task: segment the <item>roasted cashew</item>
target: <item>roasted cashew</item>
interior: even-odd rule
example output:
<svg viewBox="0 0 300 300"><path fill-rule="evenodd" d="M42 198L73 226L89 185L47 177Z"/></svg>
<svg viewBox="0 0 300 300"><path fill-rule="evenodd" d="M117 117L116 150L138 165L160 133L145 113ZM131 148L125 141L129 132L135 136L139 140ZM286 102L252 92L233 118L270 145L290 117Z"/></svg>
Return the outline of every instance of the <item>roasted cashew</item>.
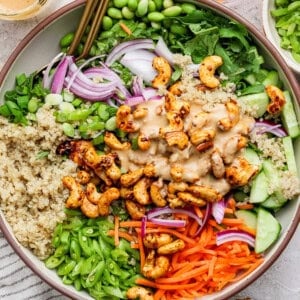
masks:
<svg viewBox="0 0 300 300"><path fill-rule="evenodd" d="M167 202L165 198L162 196L161 191L161 187L156 183L158 182L155 182L151 184L150 189L150 196L153 203L158 207L162 207L166 206Z"/></svg>
<svg viewBox="0 0 300 300"><path fill-rule="evenodd" d="M125 207L128 213L131 217L131 218L135 220L139 220L143 218L145 216L146 212L146 208L145 206L138 203L134 201L130 200L125 200Z"/></svg>
<svg viewBox="0 0 300 300"><path fill-rule="evenodd" d="M268 106L267 109L267 110L270 114L275 115L281 112L285 103L286 103L285 97L281 89L273 85L267 85L265 89L267 94L269 97L271 101Z"/></svg>
<svg viewBox="0 0 300 300"><path fill-rule="evenodd" d="M182 166L177 164L172 164L170 170L170 174L173 181L178 182L182 181L184 172L184 170Z"/></svg>
<svg viewBox="0 0 300 300"><path fill-rule="evenodd" d="M173 241L172 242L161 246L157 249L157 253L161 255L168 255L173 254L184 249L185 245L184 241L180 239L177 239Z"/></svg>
<svg viewBox="0 0 300 300"><path fill-rule="evenodd" d="M242 186L246 185L250 180L258 171L258 167L249 163L245 158L239 157L234 160L234 161L230 166L226 168L226 171L225 176L228 183L235 187Z"/></svg>
<svg viewBox="0 0 300 300"><path fill-rule="evenodd" d="M218 179L223 177L225 173L225 168L223 160L220 153L218 149L214 149L212 152L211 157L211 166L213 175Z"/></svg>
<svg viewBox="0 0 300 300"><path fill-rule="evenodd" d="M127 299L131 299L148 300L154 300L153 292L148 289L140 286L133 286L127 290L126 295Z"/></svg>
<svg viewBox="0 0 300 300"><path fill-rule="evenodd" d="M240 109L236 102L237 101L231 100L225 103L226 110L229 117L223 118L218 122L218 126L221 130L226 131L227 131L231 129L239 122L240 118Z"/></svg>
<svg viewBox="0 0 300 300"><path fill-rule="evenodd" d="M193 134L193 131L196 130L202 129L207 123L209 119L209 114L206 112L200 112L193 116L192 121L192 126L190 135Z"/></svg>
<svg viewBox="0 0 300 300"><path fill-rule="evenodd" d="M127 105L121 105L118 109L117 113L116 114L116 124L118 128L126 132L131 133L138 131L139 127L134 121L133 115L132 115L131 111L131 107Z"/></svg>
<svg viewBox="0 0 300 300"><path fill-rule="evenodd" d="M88 172L84 170L80 170L77 172L76 179L80 184L87 184L91 179L91 174Z"/></svg>
<svg viewBox="0 0 300 300"><path fill-rule="evenodd" d="M152 86L155 88L159 88L163 86L166 86L170 80L172 73L172 69L170 65L167 60L163 57L154 57L152 64L153 67L158 73L155 77L152 82Z"/></svg>
<svg viewBox="0 0 300 300"><path fill-rule="evenodd" d="M190 204L198 206L204 206L206 205L206 201L195 196L191 193L185 192L178 192L177 196L178 194L179 199L188 204Z"/></svg>
<svg viewBox="0 0 300 300"><path fill-rule="evenodd" d="M219 86L220 82L214 75L217 68L221 66L223 63L222 57L213 55L214 56L208 56L201 62L199 72L199 77L202 83L209 88L215 88Z"/></svg>
<svg viewBox="0 0 300 300"><path fill-rule="evenodd" d="M111 132L106 131L104 137L104 141L107 146L113 150L128 150L130 147L130 143L128 142L121 143L119 139Z"/></svg>
<svg viewBox="0 0 300 300"><path fill-rule="evenodd" d="M166 92L168 93L165 96L165 108L167 112L168 112L172 111L177 113L181 118L185 117L190 111L190 105L188 102L181 100L177 100L175 96L175 95L170 92Z"/></svg>
<svg viewBox="0 0 300 300"><path fill-rule="evenodd" d="M118 189L114 187L112 187L108 189L103 193L102 193L98 203L99 215L102 216L107 216L109 213L110 203L116 200L120 197L120 193Z"/></svg>
<svg viewBox="0 0 300 300"><path fill-rule="evenodd" d="M222 196L218 191L213 188L206 186L194 185L192 185L187 188L187 191L191 193L198 198L200 198L208 202L216 202L220 200L221 200Z"/></svg>
<svg viewBox="0 0 300 300"><path fill-rule="evenodd" d="M239 150L245 148L248 142L248 139L245 137L241 135L235 135L231 137L230 137L225 144L223 150L223 155L222 153L224 163L227 164L231 164Z"/></svg>
<svg viewBox="0 0 300 300"><path fill-rule="evenodd" d="M181 150L185 149L188 145L189 144L189 140L187 135L185 132L181 131L173 131L171 132L167 132L165 135L165 139L169 147L170 146L176 146Z"/></svg>
<svg viewBox="0 0 300 300"><path fill-rule="evenodd" d="M215 129L209 128L208 129L196 130L191 134L190 139L191 143L195 146L197 146L208 142L212 142L215 136L216 136L216 132Z"/></svg>
<svg viewBox="0 0 300 300"><path fill-rule="evenodd" d="M176 96L180 96L181 95L183 91L182 90L182 82L178 81L177 82L173 84L173 85L169 87L168 91L172 94Z"/></svg>
<svg viewBox="0 0 300 300"><path fill-rule="evenodd" d="M122 187L120 189L120 197L124 199L132 200L134 199L133 190L132 188Z"/></svg>
<svg viewBox="0 0 300 300"><path fill-rule="evenodd" d="M146 248L152 249L156 249L164 245L171 243L173 240L172 236L170 234L164 233L147 233L143 239L143 243Z"/></svg>
<svg viewBox="0 0 300 300"><path fill-rule="evenodd" d="M95 184L91 183L88 183L86 187L86 191L85 193L88 200L94 204L98 204L101 196L101 193L98 192L96 187Z"/></svg>
<svg viewBox="0 0 300 300"><path fill-rule="evenodd" d="M120 182L123 187L129 187L133 185L138 182L143 175L144 171L144 169L142 168L140 168L133 171L131 171L125 174L121 175Z"/></svg>
<svg viewBox="0 0 300 300"><path fill-rule="evenodd" d="M145 263L142 269L142 274L146 277L151 279L155 279L159 278L163 276L168 272L170 265L169 259L165 256L155 256L155 251L151 250L145 260Z"/></svg>
<svg viewBox="0 0 300 300"><path fill-rule="evenodd" d="M80 207L83 214L88 217L91 218L97 218L99 215L98 205L93 203L88 200L86 196L85 197L84 195L83 200L81 207Z"/></svg>
<svg viewBox="0 0 300 300"><path fill-rule="evenodd" d="M136 119L140 119L146 117L148 113L148 108L142 107L138 107L133 111L132 115L133 113L133 118Z"/></svg>
<svg viewBox="0 0 300 300"><path fill-rule="evenodd" d="M139 149L143 151L147 151L150 147L151 146L151 142L149 138L143 134L139 134L137 144L138 142L138 145Z"/></svg>
<svg viewBox="0 0 300 300"><path fill-rule="evenodd" d="M171 194L169 194L167 200L169 204L170 208L181 208L186 206L186 203L180 199L175 195Z"/></svg>
<svg viewBox="0 0 300 300"><path fill-rule="evenodd" d="M151 178L156 176L156 171L155 166L151 163L147 164L146 165L144 168L144 175L147 177Z"/></svg>
<svg viewBox="0 0 300 300"><path fill-rule="evenodd" d="M106 170L105 172L107 176L115 182L120 179L121 175L121 171L119 167L114 163L113 162L112 166L107 169Z"/></svg>
<svg viewBox="0 0 300 300"><path fill-rule="evenodd" d="M145 177L141 179L134 185L133 190L134 197L136 201L142 205L147 205L151 203L151 199L148 190L150 186L151 182L149 178Z"/></svg>
<svg viewBox="0 0 300 300"><path fill-rule="evenodd" d="M170 182L168 185L168 193L172 194L176 194L178 191L182 192L186 191L187 187L188 189L188 184L184 182Z"/></svg>
<svg viewBox="0 0 300 300"><path fill-rule="evenodd" d="M65 176L62 178L62 182L65 187L69 189L70 193L68 198L66 202L66 207L69 208L77 208L81 206L84 195L84 192L79 182L76 181L73 177L69 176Z"/></svg>

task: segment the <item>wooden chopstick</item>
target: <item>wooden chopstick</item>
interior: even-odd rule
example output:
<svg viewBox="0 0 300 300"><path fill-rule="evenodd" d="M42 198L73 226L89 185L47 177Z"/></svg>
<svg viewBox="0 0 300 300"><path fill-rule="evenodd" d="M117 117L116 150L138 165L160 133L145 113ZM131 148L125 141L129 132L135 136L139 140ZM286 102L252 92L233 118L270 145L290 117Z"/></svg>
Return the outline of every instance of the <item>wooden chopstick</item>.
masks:
<svg viewBox="0 0 300 300"><path fill-rule="evenodd" d="M91 19L98 4L99 0L87 0L84 11L76 31L72 42L67 52L68 55L73 55L82 38L83 35Z"/></svg>
<svg viewBox="0 0 300 300"><path fill-rule="evenodd" d="M100 0L100 4L98 0L97 3L98 1L98 7L95 14L89 33L85 42L83 50L81 54L78 58L79 59L83 58L88 54L90 49L92 46L94 40L99 31L103 17L106 12L107 7L109 2L109 0Z"/></svg>

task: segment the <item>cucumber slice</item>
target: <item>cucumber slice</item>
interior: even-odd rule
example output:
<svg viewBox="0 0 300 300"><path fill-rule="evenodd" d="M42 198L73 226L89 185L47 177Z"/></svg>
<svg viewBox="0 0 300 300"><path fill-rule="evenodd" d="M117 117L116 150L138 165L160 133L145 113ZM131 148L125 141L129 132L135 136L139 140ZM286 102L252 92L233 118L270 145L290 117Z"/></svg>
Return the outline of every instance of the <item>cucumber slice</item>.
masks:
<svg viewBox="0 0 300 300"><path fill-rule="evenodd" d="M250 228L255 229L257 228L257 215L253 211L245 210L237 210L235 213L235 214L238 219L242 219L245 225Z"/></svg>
<svg viewBox="0 0 300 300"><path fill-rule="evenodd" d="M281 117L283 125L283 126L288 133L291 138L294 138L300 135L300 129L299 125L293 105L290 94L288 91L283 91L286 101L286 102L281 113Z"/></svg>
<svg viewBox="0 0 300 300"><path fill-rule="evenodd" d="M247 160L253 165L255 165L260 168L258 169L260 170L262 166L262 163L260 159L258 154L257 153L254 149L248 147L248 148L245 149L244 155Z"/></svg>
<svg viewBox="0 0 300 300"><path fill-rule="evenodd" d="M283 145L286 158L287 162L288 170L296 175L297 175L297 167L296 163L295 156L292 139L290 136L285 136L287 137L282 138Z"/></svg>
<svg viewBox="0 0 300 300"><path fill-rule="evenodd" d="M262 171L253 179L251 188L250 193L250 200L249 198L250 203L260 203L264 201L268 198L269 194L268 190L269 186L268 178L267 177L264 172L265 171Z"/></svg>
<svg viewBox="0 0 300 300"><path fill-rule="evenodd" d="M238 102L239 102L246 106L251 107L257 108L256 114L254 114L254 117L257 118L261 117L266 111L269 103L269 100L268 95L264 92L261 93L253 94L238 97Z"/></svg>
<svg viewBox="0 0 300 300"><path fill-rule="evenodd" d="M268 249L278 238L280 234L281 230L281 226L280 224L274 216L268 211L263 208L259 207L261 208L258 208L257 219L256 235L255 244L255 252L257 253L261 253Z"/></svg>
<svg viewBox="0 0 300 300"><path fill-rule="evenodd" d="M277 198L276 195L272 195L269 197L263 202L260 205L268 209L271 209L275 211L282 207L287 201L287 199L281 198Z"/></svg>
<svg viewBox="0 0 300 300"><path fill-rule="evenodd" d="M263 170L267 178L269 183L273 183L271 184L276 187L274 194L278 199L278 201L282 202L286 201L285 196L284 198L280 185L281 187L279 171L274 166L272 161L268 159L267 159L263 161Z"/></svg>
<svg viewBox="0 0 300 300"><path fill-rule="evenodd" d="M273 85L278 86L279 82L279 75L277 71L273 70L271 71L269 71L266 77L263 81L264 82L262 82L264 86L271 85Z"/></svg>
<svg viewBox="0 0 300 300"><path fill-rule="evenodd" d="M233 193L233 197L236 201L241 202L245 201L248 196L247 194L242 191L237 191Z"/></svg>

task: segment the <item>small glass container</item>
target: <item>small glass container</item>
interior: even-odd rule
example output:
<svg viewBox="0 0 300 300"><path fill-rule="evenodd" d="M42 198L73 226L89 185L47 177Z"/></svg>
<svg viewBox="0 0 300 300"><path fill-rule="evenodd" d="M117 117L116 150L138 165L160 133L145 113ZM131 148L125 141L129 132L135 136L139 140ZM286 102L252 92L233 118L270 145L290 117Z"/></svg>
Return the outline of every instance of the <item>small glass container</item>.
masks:
<svg viewBox="0 0 300 300"><path fill-rule="evenodd" d="M0 0L0 20L22 20L30 18L36 16L41 9L47 2L47 0Z"/></svg>

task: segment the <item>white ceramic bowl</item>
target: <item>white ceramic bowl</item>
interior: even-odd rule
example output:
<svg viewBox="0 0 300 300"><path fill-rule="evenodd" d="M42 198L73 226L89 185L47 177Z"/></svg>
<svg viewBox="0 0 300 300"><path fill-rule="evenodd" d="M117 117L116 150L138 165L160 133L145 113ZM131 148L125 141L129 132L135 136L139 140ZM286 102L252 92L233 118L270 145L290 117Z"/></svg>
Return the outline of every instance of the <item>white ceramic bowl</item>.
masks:
<svg viewBox="0 0 300 300"><path fill-rule="evenodd" d="M294 71L300 74L300 63L297 62L293 57L291 53L291 52L280 47L280 37L276 29L275 25L275 21L270 12L271 10L275 9L275 5L274 0L263 0L262 7L262 15L263 29L265 33L267 38L274 46L280 53L290 68Z"/></svg>
<svg viewBox="0 0 300 300"><path fill-rule="evenodd" d="M59 51L58 41L61 36L75 29L83 10L83 6L84 0L78 0L57 11L36 27L33 31L29 33L12 54L0 73L0 99L3 99L4 92L13 87L16 74L23 72L29 73L38 69L49 62ZM300 197L292 201L282 210L276 215L282 225L282 232L278 240L266 254L264 263L251 274L239 281L227 287L218 293L202 298L208 300L220 300L227 299L245 288L266 271L278 257L285 248L292 237L298 225L300 218ZM208 0L202 0L200 6L208 8L224 16L232 18L246 26L260 49L265 58L266 64L270 67L278 70L281 79L286 89L289 90L294 100L297 111L298 119L300 119L300 111L299 107L300 97L300 93L297 80L280 55L272 45L254 26L232 11L214 1ZM11 229L0 210L0 227L4 235L15 251L28 266L39 276L51 286L63 294L73 299L79 299L83 300L91 299L86 293L77 291L71 286L64 285L55 272L48 269L31 252L20 245L14 236ZM296 159L300 170L300 139L297 139L295 146Z"/></svg>

